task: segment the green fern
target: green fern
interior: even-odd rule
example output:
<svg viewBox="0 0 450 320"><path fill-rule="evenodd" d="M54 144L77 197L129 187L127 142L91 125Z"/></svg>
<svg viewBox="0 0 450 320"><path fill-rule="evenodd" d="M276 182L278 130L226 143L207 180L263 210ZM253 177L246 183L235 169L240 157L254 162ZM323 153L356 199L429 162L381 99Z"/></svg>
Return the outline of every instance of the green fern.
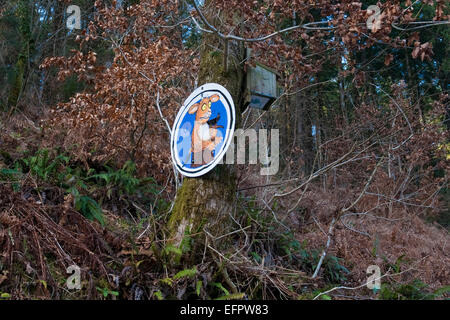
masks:
<svg viewBox="0 0 450 320"><path fill-rule="evenodd" d="M87 196L83 196L79 194L78 190L76 188L72 188L71 191L72 195L74 195L75 199L75 209L81 213L88 219L92 221L95 219L103 226L104 226L103 212L99 204L93 199Z"/></svg>
<svg viewBox="0 0 450 320"><path fill-rule="evenodd" d="M194 277L197 273L197 270L195 266L194 268L189 269L185 269L177 273L173 278L175 280L183 278L190 278Z"/></svg>
<svg viewBox="0 0 450 320"><path fill-rule="evenodd" d="M135 163L128 160L120 170L114 170L113 168L106 166L107 172L98 173L91 176L87 179L94 179L100 182L103 182L107 189L107 195L110 199L115 189L118 193L120 197L125 194L129 195L133 195L139 192L149 192L155 194L158 192L157 184L153 178L149 178L139 179L135 177L136 169Z"/></svg>
<svg viewBox="0 0 450 320"><path fill-rule="evenodd" d="M225 296L229 296L230 294L228 290L220 283L212 283L212 285L216 287L225 293Z"/></svg>
<svg viewBox="0 0 450 320"><path fill-rule="evenodd" d="M230 294L222 296L214 300L239 300L244 298L245 294L246 293L233 293L235 294Z"/></svg>
<svg viewBox="0 0 450 320"><path fill-rule="evenodd" d="M201 289L203 285L203 282L200 280L199 279L196 283L196 292L197 296L200 296Z"/></svg>
<svg viewBox="0 0 450 320"><path fill-rule="evenodd" d="M54 177L61 165L67 165L69 161L68 157L61 154L57 156L52 160L49 153L49 149L43 149L37 151L34 155L19 161L23 164L28 168L30 173L47 182L50 178Z"/></svg>
<svg viewBox="0 0 450 320"><path fill-rule="evenodd" d="M164 298L161 292L161 290L160 292L159 290L154 293L154 294L158 300L164 300Z"/></svg>

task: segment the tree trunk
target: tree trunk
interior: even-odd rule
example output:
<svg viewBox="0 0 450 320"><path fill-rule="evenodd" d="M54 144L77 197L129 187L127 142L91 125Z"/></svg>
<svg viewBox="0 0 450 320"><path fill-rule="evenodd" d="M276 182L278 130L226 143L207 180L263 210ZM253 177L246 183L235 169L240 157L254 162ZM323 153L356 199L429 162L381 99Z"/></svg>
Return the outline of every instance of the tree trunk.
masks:
<svg viewBox="0 0 450 320"><path fill-rule="evenodd" d="M314 159L314 148L312 132L312 125L311 112L309 104L307 100L307 96L303 93L297 93L295 97L296 101L295 106L297 114L297 146L299 146L301 151L300 152L299 157L302 161L303 165L303 172L307 177L311 172Z"/></svg>
<svg viewBox="0 0 450 320"><path fill-rule="evenodd" d="M30 20L31 12L30 3L25 0L21 0L18 5L17 14L19 18L19 24L18 28L20 33L21 39L21 44L22 48L17 61L15 68L15 74L11 89L9 93L7 104L11 114L13 112L18 102L24 83L27 68L27 64L29 60L30 54L31 27Z"/></svg>
<svg viewBox="0 0 450 320"><path fill-rule="evenodd" d="M17 62L15 68L15 73L13 82L9 93L8 100L7 105L8 103L8 109L12 112L16 106L19 99L20 94L22 90L25 73L26 63L26 59L25 55L21 54L20 54Z"/></svg>
<svg viewBox="0 0 450 320"><path fill-rule="evenodd" d="M169 242L179 247L186 234L190 234L195 243L190 252L191 260L195 261L195 256L204 254L201 246L205 244L205 237L208 232L215 238L227 233L232 225L230 218L234 208L236 193L236 172L230 165L221 164L204 176L197 178L184 178L182 186L178 190L173 209L168 224L168 228L170 236ZM229 49L228 71L224 71L223 41L214 34L203 34L199 75L198 80L199 85L212 82L220 84L228 90L233 98L236 110L236 126L240 125L241 111L240 107L242 98L244 74L243 67L240 63L244 55L244 49L238 45ZM214 242L215 247L226 247L226 236L219 241ZM223 47L219 52L213 48ZM213 19L208 19L214 23Z"/></svg>

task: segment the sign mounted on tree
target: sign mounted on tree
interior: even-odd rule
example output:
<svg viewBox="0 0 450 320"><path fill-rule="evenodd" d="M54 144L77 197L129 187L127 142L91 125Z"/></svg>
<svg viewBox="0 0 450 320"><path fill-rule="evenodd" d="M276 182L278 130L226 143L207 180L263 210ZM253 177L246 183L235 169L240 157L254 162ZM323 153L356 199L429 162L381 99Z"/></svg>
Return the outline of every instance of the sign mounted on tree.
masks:
<svg viewBox="0 0 450 320"><path fill-rule="evenodd" d="M253 67L250 66L247 73L246 83L247 91L247 97L244 106L264 110L268 110L276 100L279 95L279 87L276 79L280 77L276 71L256 61L256 65ZM251 50L247 48L247 57L251 57Z"/></svg>
<svg viewBox="0 0 450 320"><path fill-rule="evenodd" d="M213 83L207 83L196 89L185 101L182 107L177 114L173 127L171 138L171 149L172 161L179 172L184 175L190 177L198 177L205 174L211 170L221 161L227 150L233 138L235 123L235 109L233 100L230 94L223 86Z"/></svg>

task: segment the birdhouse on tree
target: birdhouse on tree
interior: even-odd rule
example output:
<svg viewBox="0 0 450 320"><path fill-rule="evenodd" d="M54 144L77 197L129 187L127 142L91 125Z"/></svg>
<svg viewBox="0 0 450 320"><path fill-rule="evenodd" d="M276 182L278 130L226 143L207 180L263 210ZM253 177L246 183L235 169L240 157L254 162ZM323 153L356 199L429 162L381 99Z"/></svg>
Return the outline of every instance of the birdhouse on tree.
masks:
<svg viewBox="0 0 450 320"><path fill-rule="evenodd" d="M249 106L250 107L262 110L268 110L279 96L280 89L277 81L280 77L276 71L268 67L257 61L255 67L249 67L247 72L246 83L247 92L245 104L245 107ZM247 48L247 57L251 56L251 50Z"/></svg>

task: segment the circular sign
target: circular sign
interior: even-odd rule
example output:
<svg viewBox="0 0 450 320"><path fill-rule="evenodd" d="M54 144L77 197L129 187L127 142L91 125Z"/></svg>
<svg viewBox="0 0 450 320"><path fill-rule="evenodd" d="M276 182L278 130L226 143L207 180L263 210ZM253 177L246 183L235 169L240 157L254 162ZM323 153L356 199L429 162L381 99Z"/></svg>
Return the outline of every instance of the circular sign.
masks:
<svg viewBox="0 0 450 320"><path fill-rule="evenodd" d="M235 110L233 100L230 94L223 86L213 83L207 83L196 89L185 101L178 113L174 123L171 138L171 149L172 161L179 172L184 175L190 177L197 177L205 174L214 168L222 159L232 140L235 126Z"/></svg>

